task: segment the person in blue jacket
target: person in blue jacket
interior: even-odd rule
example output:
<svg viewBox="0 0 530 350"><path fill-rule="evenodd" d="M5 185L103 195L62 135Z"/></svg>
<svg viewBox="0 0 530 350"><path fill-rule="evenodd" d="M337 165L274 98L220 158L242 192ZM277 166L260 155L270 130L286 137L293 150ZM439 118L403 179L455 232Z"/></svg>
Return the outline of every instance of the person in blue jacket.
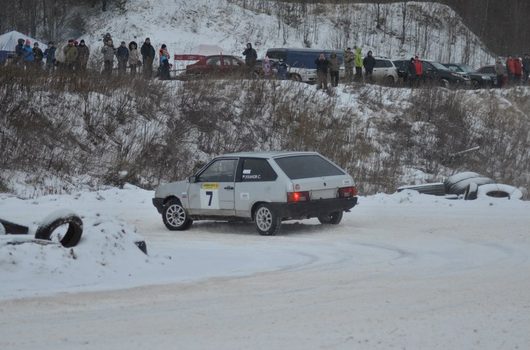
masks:
<svg viewBox="0 0 530 350"><path fill-rule="evenodd" d="M52 72L54 68L56 63L56 48L54 42L50 41L48 44L48 48L44 51L44 56L46 59L46 69Z"/></svg>
<svg viewBox="0 0 530 350"><path fill-rule="evenodd" d="M30 68L32 66L35 59L34 54L33 47L32 49L30 40L26 40L24 47L23 59L24 65L26 68Z"/></svg>

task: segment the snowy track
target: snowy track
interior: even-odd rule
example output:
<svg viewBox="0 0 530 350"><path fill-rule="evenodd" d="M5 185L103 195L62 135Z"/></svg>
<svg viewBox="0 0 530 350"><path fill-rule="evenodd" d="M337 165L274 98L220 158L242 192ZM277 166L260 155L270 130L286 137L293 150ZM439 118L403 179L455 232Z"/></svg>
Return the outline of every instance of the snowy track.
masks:
<svg viewBox="0 0 530 350"><path fill-rule="evenodd" d="M150 258L131 252L105 256L106 267L102 270L91 262L89 236L85 236L76 250L79 257L74 263L64 264L62 255L56 256L38 249L39 258L25 264L8 253L27 257L19 250L13 251L0 247L0 349L146 349L526 349L530 343L530 232L530 205L526 202L501 200L464 202L404 193L363 198L339 226L321 226L314 220L285 224L279 237L260 237L251 224L196 223L191 230L180 233L166 231L150 201L151 192L130 189L122 191L114 190L63 197L45 197L32 201L21 201L11 198L0 199L0 212L22 222L33 221L61 205L86 212L89 224L98 213L146 237ZM76 277L77 270L88 272ZM99 273L90 274L92 267ZM120 265L118 259L128 259Z"/></svg>

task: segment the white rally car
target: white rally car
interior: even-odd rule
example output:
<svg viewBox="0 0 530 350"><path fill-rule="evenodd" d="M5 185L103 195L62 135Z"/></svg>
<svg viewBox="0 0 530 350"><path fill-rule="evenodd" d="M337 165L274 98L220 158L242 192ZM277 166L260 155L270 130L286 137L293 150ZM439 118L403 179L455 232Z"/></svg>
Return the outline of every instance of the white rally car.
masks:
<svg viewBox="0 0 530 350"><path fill-rule="evenodd" d="M277 233L283 220L317 217L324 224L339 224L344 211L348 211L357 204L357 190L351 176L328 159L315 152L273 152L263 153L251 152L228 154L215 158L187 180L165 184L158 187L153 198L153 204L162 215L163 222L169 230L184 230L190 227L194 220L245 220L254 221L258 232L263 235L273 235Z"/></svg>

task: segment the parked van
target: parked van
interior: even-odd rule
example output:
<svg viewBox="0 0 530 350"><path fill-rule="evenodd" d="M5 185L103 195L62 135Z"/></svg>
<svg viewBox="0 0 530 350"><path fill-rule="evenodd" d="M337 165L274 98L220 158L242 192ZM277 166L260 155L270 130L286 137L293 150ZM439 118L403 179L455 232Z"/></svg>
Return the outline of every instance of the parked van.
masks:
<svg viewBox="0 0 530 350"><path fill-rule="evenodd" d="M344 51L340 50L332 50L300 48L272 48L267 50L267 56L271 59L282 60L290 66L289 77L290 79L309 83L316 83L317 79L315 59L316 60L320 53L325 53L326 58L330 58L331 53L335 53L341 65L339 73L339 77L342 78L345 76L344 63Z"/></svg>

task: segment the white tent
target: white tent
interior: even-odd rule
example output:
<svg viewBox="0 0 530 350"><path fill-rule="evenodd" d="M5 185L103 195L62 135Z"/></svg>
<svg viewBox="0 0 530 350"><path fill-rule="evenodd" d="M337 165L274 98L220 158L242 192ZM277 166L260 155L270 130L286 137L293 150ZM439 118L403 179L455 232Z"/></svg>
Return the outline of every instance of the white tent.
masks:
<svg viewBox="0 0 530 350"><path fill-rule="evenodd" d="M4 34L0 35L0 51L5 51L14 52L15 48L18 43L18 39L30 40L32 48L35 42L39 42L39 46L43 51L47 48L46 44L38 40L32 38L19 32L15 31L11 31Z"/></svg>

